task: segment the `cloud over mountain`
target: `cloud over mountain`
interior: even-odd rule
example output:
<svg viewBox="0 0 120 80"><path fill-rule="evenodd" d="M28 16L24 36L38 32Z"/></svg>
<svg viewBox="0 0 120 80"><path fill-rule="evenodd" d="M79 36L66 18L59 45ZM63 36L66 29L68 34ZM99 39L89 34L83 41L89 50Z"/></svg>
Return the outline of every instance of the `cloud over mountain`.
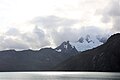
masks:
<svg viewBox="0 0 120 80"><path fill-rule="evenodd" d="M49 16L47 17L38 17L34 19L33 18L33 22L32 20L31 23L40 27L46 31L46 36L50 38L49 39L53 42L51 43L54 43L54 45L58 45L62 43L64 41L68 41L66 40L73 41L77 41L80 37L88 34L95 35L102 35L106 32L101 29L95 26L80 26L80 27L76 29L74 26L75 24L79 24L80 23L79 20L67 19L55 16Z"/></svg>
<svg viewBox="0 0 120 80"><path fill-rule="evenodd" d="M62 0L58 1L54 0L44 0L46 1L38 0L32 0L28 2L29 1L22 0L15 2L17 1L11 0L13 1L8 1L9 6L7 6L6 0L3 4L1 1L0 10L0 37L0 50L7 49L15 48L16 49L27 49L29 48L34 49L38 49L42 47L50 46L54 47L60 44L64 41L77 41L81 36L89 34L94 35L94 34L99 35L109 34L113 34L114 33L106 28L107 27L111 26L114 28L110 30L120 31L120 8L119 10L120 5L120 1L118 0L91 0L69 0L69 4L67 0ZM101 10L101 14L99 15L95 15L97 9L99 13L99 9ZM102 16L102 20L101 22L101 18ZM11 45L6 45L9 44Z"/></svg>
<svg viewBox="0 0 120 80"><path fill-rule="evenodd" d="M32 24L35 25L31 32L22 32L18 30L20 29L15 28L11 28L7 30L4 34L4 36L1 36L2 42L0 43L1 45L1 49L15 49L19 50L26 49L39 49L46 46L56 46L60 45L63 41L73 41L73 42L77 41L80 37L88 34L93 35L102 35L106 32L101 29L97 27L93 26L86 26L75 29L77 28L74 28L75 23L76 24L80 22L77 20L68 19L62 18L55 16L49 16L47 17L37 17L37 21L36 18L31 21ZM10 45L7 45L8 44Z"/></svg>
<svg viewBox="0 0 120 80"><path fill-rule="evenodd" d="M46 36L50 38L51 40L52 38L53 43L57 44L57 45L61 43L66 40L71 40L72 38L72 40L74 39L70 36L74 36L75 39L77 35L78 38L77 33L78 32L75 33L74 31L76 30L71 27L75 26L73 25L79 22L78 20L68 19L55 16L51 15L52 16L42 17L37 17L32 20L31 23L40 27L45 30L46 30Z"/></svg>

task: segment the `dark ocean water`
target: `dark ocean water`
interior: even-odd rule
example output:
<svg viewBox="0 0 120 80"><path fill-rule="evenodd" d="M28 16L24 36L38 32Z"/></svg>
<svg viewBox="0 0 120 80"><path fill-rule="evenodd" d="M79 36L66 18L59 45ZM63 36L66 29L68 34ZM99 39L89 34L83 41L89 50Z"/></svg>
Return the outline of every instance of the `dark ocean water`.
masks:
<svg viewBox="0 0 120 80"><path fill-rule="evenodd" d="M120 80L120 73L116 73L102 72L0 72L0 80Z"/></svg>

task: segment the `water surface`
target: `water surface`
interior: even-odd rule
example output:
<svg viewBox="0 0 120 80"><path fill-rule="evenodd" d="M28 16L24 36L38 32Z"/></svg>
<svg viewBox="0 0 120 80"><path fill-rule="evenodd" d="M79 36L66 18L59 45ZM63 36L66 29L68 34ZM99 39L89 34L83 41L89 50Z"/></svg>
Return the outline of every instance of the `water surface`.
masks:
<svg viewBox="0 0 120 80"><path fill-rule="evenodd" d="M0 80L120 80L120 73L116 73L102 72L0 72Z"/></svg>

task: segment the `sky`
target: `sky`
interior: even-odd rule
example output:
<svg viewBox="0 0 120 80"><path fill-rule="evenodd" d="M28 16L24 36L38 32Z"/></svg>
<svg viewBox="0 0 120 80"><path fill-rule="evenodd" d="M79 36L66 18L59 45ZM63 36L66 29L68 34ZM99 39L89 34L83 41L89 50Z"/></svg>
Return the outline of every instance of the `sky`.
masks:
<svg viewBox="0 0 120 80"><path fill-rule="evenodd" d="M120 31L120 0L0 0L0 50L14 49L18 50L31 49L39 49L45 47L55 47L63 42L68 40L71 41L75 41L85 34L96 34L100 35L109 34L113 34Z"/></svg>

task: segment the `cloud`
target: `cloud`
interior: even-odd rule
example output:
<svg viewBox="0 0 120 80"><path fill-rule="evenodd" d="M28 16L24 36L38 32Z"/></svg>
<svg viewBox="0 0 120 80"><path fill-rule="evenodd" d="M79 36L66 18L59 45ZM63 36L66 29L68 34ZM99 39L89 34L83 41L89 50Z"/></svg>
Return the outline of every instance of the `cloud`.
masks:
<svg viewBox="0 0 120 80"><path fill-rule="evenodd" d="M12 28L8 29L8 31L4 34L11 36L16 36L20 35L20 31L18 29L14 28Z"/></svg>
<svg viewBox="0 0 120 80"><path fill-rule="evenodd" d="M59 45L64 41L68 41L68 40L72 42L76 42L80 37L83 37L87 35L98 36L96 35L104 36L108 34L109 32L104 31L101 29L97 27L93 26L85 26L87 27L82 27L79 29L67 28L63 28L59 31L55 30L52 32L51 31L51 36L53 40L53 41L57 47Z"/></svg>
<svg viewBox="0 0 120 80"><path fill-rule="evenodd" d="M46 38L44 31L40 29L36 26L32 31L32 32L21 33L18 29L14 28L7 29L9 30L5 32L4 35L0 35L0 43L1 47L0 45L0 50L11 49L21 50L26 49L30 49L28 48L33 49L39 49L46 46L49 46L50 44L49 40Z"/></svg>
<svg viewBox="0 0 120 80"><path fill-rule="evenodd" d="M75 30L74 31L73 26L79 22L78 20L63 18L59 17L51 15L52 16L42 17L37 17L32 20L31 23L40 27L46 30L47 33L46 34L47 37L51 39L51 42L52 40L54 44L59 44L63 42L64 41L68 40L72 40L71 36L74 36L74 39L77 35L78 34L74 32Z"/></svg>
<svg viewBox="0 0 120 80"><path fill-rule="evenodd" d="M23 40L27 42L29 44L30 48L34 49L38 49L42 47L49 46L50 45L50 41L49 40L46 36L46 35L42 29L40 29L36 26L33 30L32 32L28 32L21 35L23 36L21 36Z"/></svg>
<svg viewBox="0 0 120 80"><path fill-rule="evenodd" d="M77 29L67 28L61 28L60 31L55 30L50 33L52 35L50 35L52 38L54 43L57 45L61 44L63 41L68 41L66 40L74 41L78 38L79 34L79 31Z"/></svg>
<svg viewBox="0 0 120 80"><path fill-rule="evenodd" d="M32 24L37 25L41 28L45 29L46 33L46 35L52 42L56 46L60 45L63 41L67 41L68 40L74 42L78 40L81 36L84 36L88 34L93 35L102 35L106 33L101 29L97 27L93 26L88 26L82 27L78 29L74 28L74 25L78 23L80 21L76 20L62 18L55 16L49 16L47 17L40 17L34 18L31 22Z"/></svg>
<svg viewBox="0 0 120 80"><path fill-rule="evenodd" d="M101 35L105 33L104 31L97 27L93 26L87 26L79 28L74 28L74 25L78 23L79 21L77 20L67 19L54 16L49 16L47 17L37 17L37 20L36 18L31 21L32 25L33 24L38 26L35 26L31 32L27 32L23 33L19 31L19 30L15 28L11 28L6 31L4 36L0 36L0 42L1 40L0 45L1 45L0 49L15 49L20 50L27 49L31 48L29 49L39 49L46 46L52 46L53 43L55 47L56 46L60 45L63 41L69 41L67 40L74 42L78 40L81 36L84 36L88 34L91 35Z"/></svg>
<svg viewBox="0 0 120 80"><path fill-rule="evenodd" d="M32 0L28 1L30 2L23 0L19 2L17 2L18 4L14 1L10 1L10 5L13 5L11 6L6 6L6 8L2 10L1 18L0 23L1 21L1 26L15 26L17 28L9 28L5 27L9 30L3 35L0 35L0 44L1 49L12 48L22 49L22 48L26 49L27 48L37 49L45 46L49 46L53 43L56 45L58 45L62 43L64 41L70 40L71 41L75 41L79 39L81 35L82 36L88 34L101 34L105 32L101 30L102 29L92 26L93 25L97 26L101 25L104 27L99 19L99 17L95 15L94 14L97 8L98 9L103 9L109 1L110 0L70 0L69 2L66 0L62 0L56 1L58 0L53 0L47 3L44 0L38 0L36 1ZM105 24L110 23L112 22L115 30L120 30L120 13L119 4L120 6L119 0L111 0L111 2L103 11L102 16L103 16L102 20ZM28 25L29 25L29 23L23 23L25 22L29 20L29 19L33 19L29 22L32 23L33 25L30 24L30 26L25 26ZM18 29L26 29L28 30L24 30L29 32L22 32ZM34 27L32 31L29 31L33 28L31 27L34 25L37 27ZM73 25L78 26L79 29L76 29ZM0 6L5 6L3 5L5 4L1 5ZM24 12L22 15L21 12ZM46 5L47 4L47 7L45 7ZM33 4L33 6L30 5ZM0 28L2 29L4 27ZM26 5L27 2L27 7ZM19 7L14 7L17 6ZM34 17L37 16L39 17ZM84 26L86 27L81 27ZM9 44L11 45L6 45ZM21 6L22 4L22 8Z"/></svg>
<svg viewBox="0 0 120 80"><path fill-rule="evenodd" d="M41 26L44 26L44 28L50 28L54 27L54 28L62 26L63 27L70 27L74 25L74 24L78 22L78 20L76 20L61 18L56 16L50 15L52 16L42 17L37 17L32 20L31 23Z"/></svg>
<svg viewBox="0 0 120 80"><path fill-rule="evenodd" d="M36 26L33 30L33 32L38 38L40 40L45 38L45 34L43 30L40 29Z"/></svg>
<svg viewBox="0 0 120 80"><path fill-rule="evenodd" d="M104 22L102 23L111 23L111 21L113 25L113 29L117 31L120 31L120 1L118 0L112 0L108 5L103 11L102 15L103 15L102 21Z"/></svg>
<svg viewBox="0 0 120 80"><path fill-rule="evenodd" d="M17 49L15 50L27 49L30 47L26 45L27 44L22 41L18 39L7 38L9 39L4 39L4 41L2 41L1 46L3 49Z"/></svg>

